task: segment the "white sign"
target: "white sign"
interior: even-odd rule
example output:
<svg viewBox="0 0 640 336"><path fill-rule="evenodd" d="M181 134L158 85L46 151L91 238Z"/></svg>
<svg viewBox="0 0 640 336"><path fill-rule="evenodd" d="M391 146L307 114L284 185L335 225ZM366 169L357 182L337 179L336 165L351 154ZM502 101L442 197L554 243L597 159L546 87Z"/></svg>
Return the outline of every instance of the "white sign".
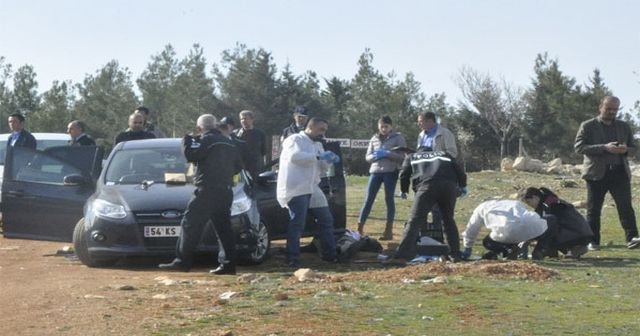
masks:
<svg viewBox="0 0 640 336"><path fill-rule="evenodd" d="M351 140L352 139L344 138L326 138L325 140L329 142L340 142L340 147L345 147L347 148L351 146L350 144Z"/></svg>
<svg viewBox="0 0 640 336"><path fill-rule="evenodd" d="M368 148L370 140L364 139L352 139L351 142L351 148Z"/></svg>

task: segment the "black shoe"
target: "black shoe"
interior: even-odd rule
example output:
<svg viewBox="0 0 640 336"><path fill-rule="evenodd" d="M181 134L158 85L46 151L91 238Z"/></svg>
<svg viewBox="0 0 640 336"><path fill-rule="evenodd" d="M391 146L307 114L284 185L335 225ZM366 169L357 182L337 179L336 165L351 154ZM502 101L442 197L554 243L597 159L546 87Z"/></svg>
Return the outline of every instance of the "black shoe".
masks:
<svg viewBox="0 0 640 336"><path fill-rule="evenodd" d="M159 268L163 270L172 271L189 272L191 267L182 262L180 259L174 259L171 263L161 264L158 265Z"/></svg>
<svg viewBox="0 0 640 336"><path fill-rule="evenodd" d="M462 255L460 252L455 252L448 255L448 260L454 263L457 263L462 261L463 260Z"/></svg>
<svg viewBox="0 0 640 336"><path fill-rule="evenodd" d="M332 263L334 264L339 262L339 259L336 257L322 257L321 259L326 262L328 263Z"/></svg>
<svg viewBox="0 0 640 336"><path fill-rule="evenodd" d="M491 251L487 251L489 252L484 253L481 258L485 260L497 260L498 256L495 252Z"/></svg>
<svg viewBox="0 0 640 336"><path fill-rule="evenodd" d="M520 248L516 246L508 249L503 253L503 257L507 259L508 260L517 260L520 253Z"/></svg>
<svg viewBox="0 0 640 336"><path fill-rule="evenodd" d="M229 264L231 263L227 264L221 264L215 269L209 271L210 274L221 275L235 275L236 273L236 268L235 264Z"/></svg>

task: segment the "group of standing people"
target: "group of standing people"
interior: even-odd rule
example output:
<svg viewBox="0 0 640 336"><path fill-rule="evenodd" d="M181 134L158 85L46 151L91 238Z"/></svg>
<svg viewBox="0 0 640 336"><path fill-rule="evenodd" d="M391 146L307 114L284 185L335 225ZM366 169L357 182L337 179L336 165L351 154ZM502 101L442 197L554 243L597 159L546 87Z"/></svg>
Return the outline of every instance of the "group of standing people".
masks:
<svg viewBox="0 0 640 336"><path fill-rule="evenodd" d="M629 157L635 155L636 145L629 125L616 117L621 102L616 96L605 96L600 103L598 116L582 123L575 138L575 151L584 157L583 174L587 187L587 220L574 207L547 188L531 187L523 191L519 200L490 200L479 205L474 211L462 235L464 251L460 246L460 238L454 218L456 198L467 194L467 176L456 160L458 154L454 134L438 123L433 112L419 113L417 121L420 128L415 151L408 149L404 135L394 130L391 118L385 115L378 120L378 131L372 137L364 158L370 163L369 176L364 202L357 223L357 229L362 235L380 186L385 188L386 221L381 240L392 240L396 210L394 197L397 183L400 178L401 198L405 199L411 183L415 194L413 204L395 258L409 259L415 256L420 227L424 225L430 211L435 226L443 229L450 252L450 260L457 261L470 257L475 238L484 224L490 232L482 241L487 251L482 257L492 259L503 256L513 260L531 240L538 240L532 256L537 259L556 256L558 251L575 257L600 248L601 211L605 195L608 191L614 199L628 249L640 246L634 210L631 201ZM211 272L217 274L235 274L235 245L229 222L232 197L231 189L233 177L243 166L254 180L263 169L267 151L265 133L254 127L255 114L245 109L239 113L241 127L236 129L232 118L224 118L219 122L211 113L198 117L196 133L183 137L184 156L196 166L195 185L196 189L183 218L181 235L176 250L177 257L170 264L161 264L160 268L190 270L192 263L192 252L206 221L211 218L223 248L219 258L220 266ZM326 197L318 185L327 165L339 162L339 156L323 147L323 140L328 128L328 121L318 117L310 118L305 107L295 107L293 115L294 122L282 131L277 188L277 199L281 206L288 209L290 219L287 240L287 265L297 267L300 261L300 239L309 211L319 223L322 259L331 262L337 261L333 221ZM165 136L148 121L149 109L140 106L128 117L129 128L116 136L114 143ZM7 145L36 148L36 140L24 127L24 116L12 113L8 121L12 132ZM67 125L71 145L95 145L95 141L85 133L85 124L75 119Z"/></svg>
<svg viewBox="0 0 640 336"><path fill-rule="evenodd" d="M635 155L636 147L632 132L628 124L616 118L620 103L618 97L606 96L601 101L598 116L582 123L576 136L575 151L584 156L583 177L587 184L587 215L586 219L569 203L561 199L550 189L543 187L531 187L522 191L520 200L490 200L479 205L474 211L463 234L464 251L460 250L458 229L453 218L456 196L467 194L466 175L455 160L458 154L453 133L437 124L434 113L420 113L418 123L422 130L418 136L416 153L403 155L404 139L401 134L392 131L391 120L387 117L380 118L377 133L372 137L365 158L371 163L369 180L364 204L361 210L357 226L359 232L363 234L364 226L380 186L384 184L387 212L385 228L382 239L391 239L395 211L394 196L398 175L401 181L401 198L406 198L410 182L413 182L414 200L398 249L394 256L399 259L409 259L415 256L415 249L420 227L426 222L428 213L431 212L434 226L443 230L449 247L451 261L470 257L475 238L483 225L491 231L483 240L483 245L489 251L482 256L486 259L527 257L527 249L529 241L537 241L532 258L557 257L559 251L570 257L579 257L588 251L600 249L601 211L606 192L612 193L628 247L632 249L640 246L635 216L631 201L629 157Z"/></svg>

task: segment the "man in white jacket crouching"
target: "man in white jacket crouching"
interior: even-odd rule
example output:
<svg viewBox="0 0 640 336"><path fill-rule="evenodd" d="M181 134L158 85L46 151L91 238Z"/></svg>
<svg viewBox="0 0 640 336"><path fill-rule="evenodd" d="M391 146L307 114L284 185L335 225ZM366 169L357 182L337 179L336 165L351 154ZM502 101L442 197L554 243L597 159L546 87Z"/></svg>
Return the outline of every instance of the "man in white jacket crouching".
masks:
<svg viewBox="0 0 640 336"><path fill-rule="evenodd" d="M482 203L473 211L466 228L462 235L464 249L463 257L470 257L475 239L482 227L486 227L490 232L483 240L483 246L489 251L483 255L483 259L496 259L500 255L509 259L516 259L519 251L518 244L524 242L535 239L537 240L536 252L534 249L534 257L542 256L541 252L552 237L549 238L547 221L539 216L536 212L530 211L524 203L516 200L491 200Z"/></svg>

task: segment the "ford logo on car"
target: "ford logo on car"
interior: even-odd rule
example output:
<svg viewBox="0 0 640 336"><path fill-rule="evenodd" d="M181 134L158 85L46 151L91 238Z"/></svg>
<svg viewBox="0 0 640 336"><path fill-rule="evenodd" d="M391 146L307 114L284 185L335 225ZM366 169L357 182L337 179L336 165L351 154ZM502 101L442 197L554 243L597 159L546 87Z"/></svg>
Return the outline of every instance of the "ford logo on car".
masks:
<svg viewBox="0 0 640 336"><path fill-rule="evenodd" d="M163 212L162 211L161 215L163 218L172 219L178 218L181 216L181 212L177 210L168 210Z"/></svg>

